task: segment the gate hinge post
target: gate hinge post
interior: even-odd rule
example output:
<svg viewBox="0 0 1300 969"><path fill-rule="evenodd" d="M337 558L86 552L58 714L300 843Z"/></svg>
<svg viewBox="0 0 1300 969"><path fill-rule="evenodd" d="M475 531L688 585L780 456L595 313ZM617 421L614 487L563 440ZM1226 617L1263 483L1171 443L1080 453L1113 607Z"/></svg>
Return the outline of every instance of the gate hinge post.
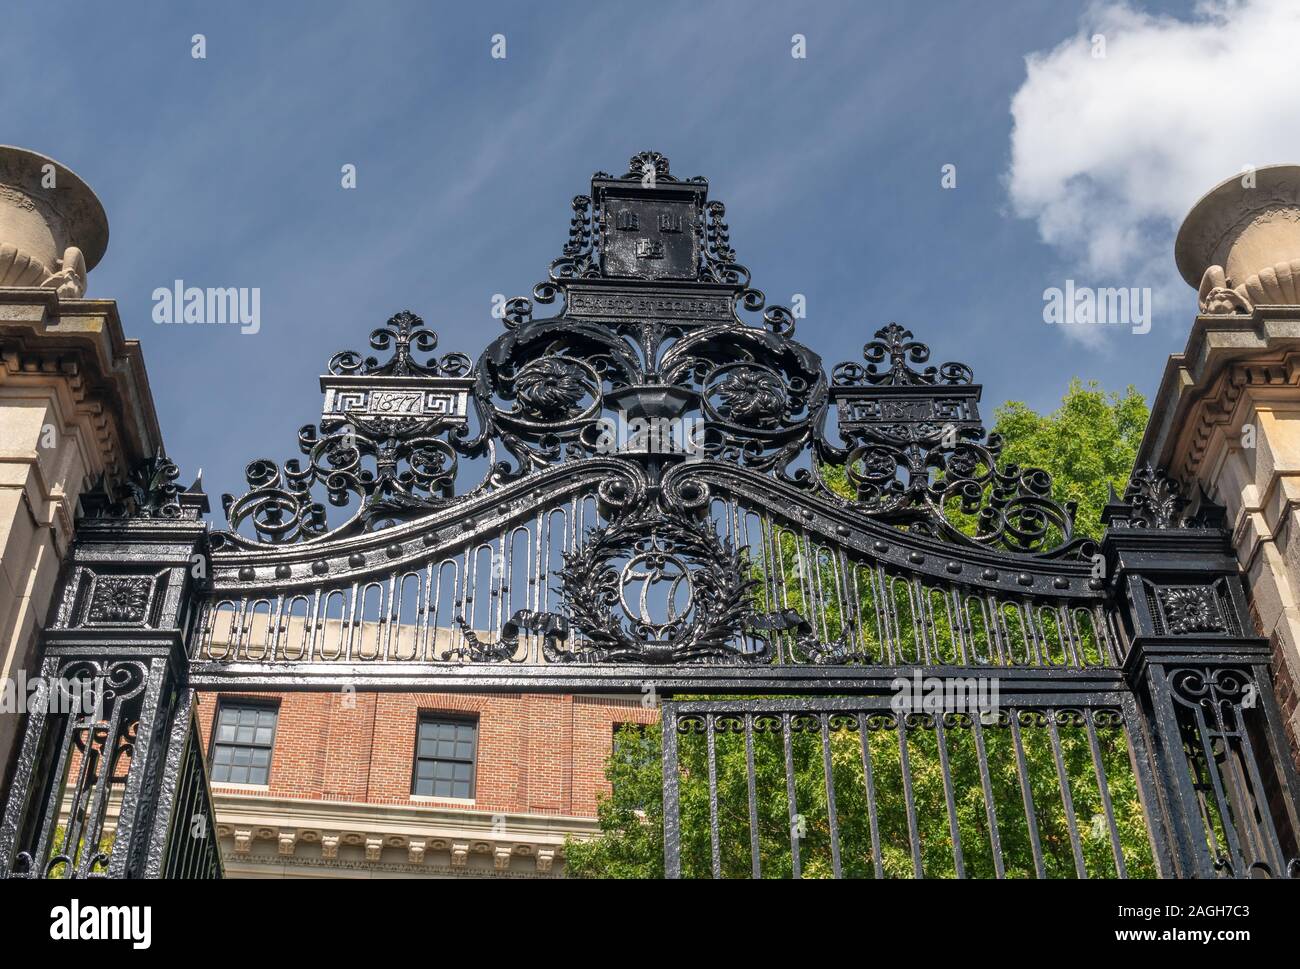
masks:
<svg viewBox="0 0 1300 969"><path fill-rule="evenodd" d="M1296 812L1297 782L1286 748L1273 692L1267 640L1253 633L1242 575L1219 509L1202 496L1195 516L1186 517L1178 483L1148 467L1136 470L1122 500L1113 497L1101 516L1108 527L1101 547L1107 574L1129 646L1122 669L1144 713L1154 798L1162 814L1175 873L1183 877L1243 876L1262 871L1280 877L1295 865L1298 825Z"/></svg>
<svg viewBox="0 0 1300 969"><path fill-rule="evenodd" d="M82 498L84 511L57 590L49 626L41 633L43 698L73 700L30 711L20 759L0 823L0 877L138 877L143 874L157 815L171 811L165 770L178 698L186 686L187 662L186 636L195 614L195 593L207 575L208 527L201 517L209 503L197 484L186 492L175 487L176 467L161 453L137 468L128 482L112 493L102 486ZM121 793L112 839L105 832L109 800Z"/></svg>

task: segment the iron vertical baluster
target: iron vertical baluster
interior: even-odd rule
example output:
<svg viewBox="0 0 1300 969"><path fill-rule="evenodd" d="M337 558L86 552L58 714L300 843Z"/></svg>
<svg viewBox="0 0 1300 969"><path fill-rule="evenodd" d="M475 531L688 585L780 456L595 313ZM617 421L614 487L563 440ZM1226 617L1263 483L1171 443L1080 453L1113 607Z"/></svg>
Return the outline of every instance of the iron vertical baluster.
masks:
<svg viewBox="0 0 1300 969"><path fill-rule="evenodd" d="M932 637L928 622L927 600L920 579L911 575L906 581L908 607L910 612L912 629L914 637L913 650L914 661L919 665L930 666L935 662L931 652Z"/></svg>
<svg viewBox="0 0 1300 969"><path fill-rule="evenodd" d="M871 755L869 733L866 714L860 711L857 715L861 744L861 751L867 800L871 841L871 851L874 878L879 879L884 877L884 871L880 843L879 824Z"/></svg>
<svg viewBox="0 0 1300 969"><path fill-rule="evenodd" d="M721 871L717 789L717 775L715 729L715 714L705 714L706 740L706 754L708 761L709 807L710 840L712 875L715 880L721 878Z"/></svg>
<svg viewBox="0 0 1300 969"><path fill-rule="evenodd" d="M323 635L325 618L323 597L321 587L316 587L313 591L312 605L308 621L309 625L308 662L314 662L319 658L323 658Z"/></svg>
<svg viewBox="0 0 1300 969"><path fill-rule="evenodd" d="M782 739L785 767L792 856L792 873L795 878L801 878L800 839L799 816L796 800L795 777L794 773L791 734L791 713L782 711Z"/></svg>
<svg viewBox="0 0 1300 969"><path fill-rule="evenodd" d="M1094 769L1110 838L1117 876L1122 879L1127 879L1128 875L1112 804L1107 776L1101 754L1099 742L1096 731L1094 709L1088 708L1084 710L1085 722Z"/></svg>
<svg viewBox="0 0 1300 969"><path fill-rule="evenodd" d="M433 617L437 614L433 607L434 586L433 579L433 567L434 559L429 559L421 571L416 573L419 588L412 660L428 663L434 660L434 646L431 642Z"/></svg>
<svg viewBox="0 0 1300 969"><path fill-rule="evenodd" d="M943 727L944 714L940 712L934 716L936 739L939 756L949 823L955 869L958 878L965 878L965 868L959 827L946 740L946 733Z"/></svg>
<svg viewBox="0 0 1300 969"><path fill-rule="evenodd" d="M1016 758L1018 775L1037 878L1042 879L1046 877L1046 873L1033 797L1020 730L1020 716L1023 711L1019 709L1011 709L1009 719Z"/></svg>
<svg viewBox="0 0 1300 969"><path fill-rule="evenodd" d="M1046 712L1047 725L1051 742L1073 856L1077 874L1081 878L1088 878L1082 851L1068 773L1065 766L1058 728L1059 709L1049 708Z"/></svg>
<svg viewBox="0 0 1300 969"><path fill-rule="evenodd" d="M270 647L271 662L276 662L281 652L281 643L285 633L287 620L284 613L286 601L284 593L276 594L273 610L273 615L268 621L271 640Z"/></svg>
<svg viewBox="0 0 1300 969"><path fill-rule="evenodd" d="M838 818L836 805L831 746L829 730L829 715L824 712L819 714L820 735L822 746L825 787L827 795L828 818L832 857L833 876L837 879L842 877Z"/></svg>
<svg viewBox="0 0 1300 969"><path fill-rule="evenodd" d="M1082 668L1088 665L1086 658L1083 652L1081 638L1077 636L1077 631L1068 607L1064 605L1056 605L1058 634L1062 641L1063 651L1067 658L1068 664Z"/></svg>
<svg viewBox="0 0 1300 969"><path fill-rule="evenodd" d="M662 730L664 801L664 845L666 878L681 879L680 780L680 775L678 763L678 705L670 701L663 704L661 720Z"/></svg>
<svg viewBox="0 0 1300 969"><path fill-rule="evenodd" d="M789 609L789 585L785 565L784 546L781 529L774 525L773 530L775 540L774 554L779 565L781 604L782 610ZM778 659L782 662L793 662L797 659L793 654L793 648L785 656Z"/></svg>
<svg viewBox="0 0 1300 969"><path fill-rule="evenodd" d="M1045 667L1050 665L1043 653L1043 643L1036 624L1032 605L1022 599L1017 599L1014 604L1022 629L1025 647L1024 665Z"/></svg>
<svg viewBox="0 0 1300 969"><path fill-rule="evenodd" d="M387 621L381 625L380 634L381 641L378 653L386 662L392 659L395 639L400 649L401 599L404 592L405 578L404 573L394 572L388 576L386 595L386 602L383 588L381 586L381 606L387 606L381 610Z"/></svg>
<svg viewBox="0 0 1300 969"><path fill-rule="evenodd" d="M907 816L914 877L918 878L923 877L923 862L910 763L909 758L907 733L913 719L913 714L900 712L897 716L900 762Z"/></svg>
<svg viewBox="0 0 1300 969"><path fill-rule="evenodd" d="M966 616L961 604L961 593L959 588L949 588L944 594L950 629L958 648L957 659L961 665L971 665L973 650L968 652L968 644L972 638L971 633L966 623Z"/></svg>
<svg viewBox="0 0 1300 969"><path fill-rule="evenodd" d="M751 872L754 879L761 879L761 854L756 792L756 780L753 743L754 713L746 712L744 716L744 732L746 759L747 801L750 830L751 854Z"/></svg>
<svg viewBox="0 0 1300 969"><path fill-rule="evenodd" d="M850 561L842 548L841 551L842 566L846 579L846 593L850 599L854 616L852 646L862 657L869 657L867 624L869 620L867 612L863 609L860 576L860 566L855 562ZM875 605L873 596L873 609Z"/></svg>
<svg viewBox="0 0 1300 969"><path fill-rule="evenodd" d="M989 641L990 663L1006 667L1015 665L1009 639L1009 634L1005 627L1004 617L999 602L994 594L988 593L981 598L981 607L987 609L986 620Z"/></svg>
<svg viewBox="0 0 1300 969"><path fill-rule="evenodd" d="M234 642L233 647L233 655L236 660L251 660L249 653L249 603L246 596L241 596L238 603L238 620L232 624L232 630Z"/></svg>
<svg viewBox="0 0 1300 969"><path fill-rule="evenodd" d="M777 612L777 586L775 568L775 555L772 545L770 526L766 515L759 515L759 536L761 545L763 568L762 582L765 596L764 609L769 612ZM785 645L783 637L779 632L774 631L767 634L768 640L773 646L773 663L778 664L784 663Z"/></svg>
<svg viewBox="0 0 1300 969"><path fill-rule="evenodd" d="M1005 863L1002 850L995 802L992 790L987 751L985 742L981 711L972 718L972 729L975 739L986 817L989 829L990 846L993 859L996 877L1000 879L1005 878Z"/></svg>
<svg viewBox="0 0 1300 969"><path fill-rule="evenodd" d="M539 613L546 611L542 599L542 588L549 570L549 562L543 563L543 555L549 548L549 543L545 536L545 527L547 514L540 506L534 522L534 540L528 566L527 609ZM527 645L524 655L525 662L537 662L540 653L539 634L529 633L523 638Z"/></svg>
<svg viewBox="0 0 1300 969"><path fill-rule="evenodd" d="M878 582L879 598L884 619L881 630L884 661L891 666L900 663L901 652L897 606L888 576L882 565L876 564L874 572Z"/></svg>

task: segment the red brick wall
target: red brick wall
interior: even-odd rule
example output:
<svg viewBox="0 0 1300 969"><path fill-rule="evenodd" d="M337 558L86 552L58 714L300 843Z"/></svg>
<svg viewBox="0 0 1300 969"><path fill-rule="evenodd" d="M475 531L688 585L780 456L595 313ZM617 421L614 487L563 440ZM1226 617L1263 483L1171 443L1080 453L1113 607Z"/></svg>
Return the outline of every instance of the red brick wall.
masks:
<svg viewBox="0 0 1300 969"><path fill-rule="evenodd" d="M654 722L658 711L643 708L638 701L563 695L525 694L287 693L254 695L279 703L279 715L267 794L272 796L382 803L409 803L417 721L422 712L474 713L479 719L474 810L594 817L598 793L609 790L603 772L616 724ZM205 752L209 747L219 697L238 694L203 694L198 711Z"/></svg>

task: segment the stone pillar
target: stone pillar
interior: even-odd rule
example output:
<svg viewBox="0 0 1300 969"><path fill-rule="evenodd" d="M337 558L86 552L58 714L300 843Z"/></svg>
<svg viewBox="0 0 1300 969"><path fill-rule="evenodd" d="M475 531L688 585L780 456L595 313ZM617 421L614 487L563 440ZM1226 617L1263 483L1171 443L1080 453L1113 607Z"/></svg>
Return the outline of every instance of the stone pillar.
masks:
<svg viewBox="0 0 1300 969"><path fill-rule="evenodd" d="M115 302L84 298L87 272L101 259L107 243L108 225L101 205L82 180L54 160L20 149L0 146L0 674L17 688L35 671L34 652L38 631L44 627L61 563L69 546L79 496L102 477L111 485L124 479L127 470L159 450L161 438L139 344L124 337ZM8 710L0 716L0 784L8 781L23 718Z"/></svg>
<svg viewBox="0 0 1300 969"><path fill-rule="evenodd" d="M1198 289L1200 312L1194 321L1185 351L1170 357L1153 405L1152 417L1138 457L1139 467L1148 462L1190 485L1195 482L1225 509L1235 552L1248 578L1251 614L1259 634L1269 639L1277 689L1293 758L1299 763L1300 713L1296 702L1300 686L1300 265L1300 165L1263 168L1222 182L1193 207L1178 235L1175 259L1186 282Z"/></svg>

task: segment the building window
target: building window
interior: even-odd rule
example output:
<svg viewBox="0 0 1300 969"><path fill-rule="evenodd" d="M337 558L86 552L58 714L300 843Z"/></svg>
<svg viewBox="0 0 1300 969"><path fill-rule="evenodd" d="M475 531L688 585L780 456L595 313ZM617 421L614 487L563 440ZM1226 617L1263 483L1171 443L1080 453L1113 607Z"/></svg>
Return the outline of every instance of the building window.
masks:
<svg viewBox="0 0 1300 969"><path fill-rule="evenodd" d="M612 762L614 769L610 776L614 803L620 808L644 812L646 808L645 786L647 777L646 768L656 764L660 757L658 747L647 735L647 725L643 723L626 722L613 724Z"/></svg>
<svg viewBox="0 0 1300 969"><path fill-rule="evenodd" d="M639 762L645 759L645 750L646 724L634 722L615 722L613 726L613 754L617 758Z"/></svg>
<svg viewBox="0 0 1300 969"><path fill-rule="evenodd" d="M415 766L411 793L415 795L472 799L475 791L477 720L469 718L457 718L440 715L421 716L418 725Z"/></svg>
<svg viewBox="0 0 1300 969"><path fill-rule="evenodd" d="M211 759L211 779L215 783L267 785L278 716L277 707L263 703L222 700L219 705Z"/></svg>

